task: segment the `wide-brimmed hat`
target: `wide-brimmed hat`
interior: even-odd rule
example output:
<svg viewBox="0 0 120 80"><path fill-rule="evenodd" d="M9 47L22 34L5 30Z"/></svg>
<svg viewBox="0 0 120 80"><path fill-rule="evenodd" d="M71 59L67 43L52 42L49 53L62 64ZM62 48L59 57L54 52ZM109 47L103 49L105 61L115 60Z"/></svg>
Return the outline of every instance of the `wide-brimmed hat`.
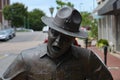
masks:
<svg viewBox="0 0 120 80"><path fill-rule="evenodd" d="M45 16L41 18L43 22L51 28L57 31L67 35L75 37L86 38L88 36L87 33L81 30L80 31L80 26L82 19L81 14L80 16L80 11L79 13L76 9L69 7L64 7L59 10L58 11L55 17L53 18L54 17L49 17Z"/></svg>

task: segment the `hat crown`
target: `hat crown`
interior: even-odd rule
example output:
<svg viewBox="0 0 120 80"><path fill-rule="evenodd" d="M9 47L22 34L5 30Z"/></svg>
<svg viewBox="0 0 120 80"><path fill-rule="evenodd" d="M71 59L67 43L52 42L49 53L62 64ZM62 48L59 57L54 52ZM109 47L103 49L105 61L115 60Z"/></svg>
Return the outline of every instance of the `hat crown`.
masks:
<svg viewBox="0 0 120 80"><path fill-rule="evenodd" d="M65 7L61 9L57 12L57 13L54 19L54 23L59 27L64 29L65 30L72 32L79 32L80 22L81 24L82 18L80 14L76 9L69 7Z"/></svg>
<svg viewBox="0 0 120 80"><path fill-rule="evenodd" d="M87 38L88 36L87 32L83 31L80 29L79 29L82 19L81 14L80 16L80 11L79 13L76 9L69 7L64 7L60 9L57 13L55 17L50 17L44 16L41 18L43 22L51 28L57 31L69 36L83 38Z"/></svg>

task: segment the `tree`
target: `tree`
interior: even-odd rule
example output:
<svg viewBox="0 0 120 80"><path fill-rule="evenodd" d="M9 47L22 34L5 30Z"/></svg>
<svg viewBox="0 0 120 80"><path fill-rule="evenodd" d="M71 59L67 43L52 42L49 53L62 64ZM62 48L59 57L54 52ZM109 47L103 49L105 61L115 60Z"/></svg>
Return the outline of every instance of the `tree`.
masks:
<svg viewBox="0 0 120 80"><path fill-rule="evenodd" d="M88 34L89 37L96 38L98 37L98 32L97 21L94 19L93 18L91 15L91 13L85 12L81 12L82 20L81 26L83 27L87 27L88 28L89 26L90 30Z"/></svg>
<svg viewBox="0 0 120 80"><path fill-rule="evenodd" d="M12 26L19 27L20 27L24 25L24 17L27 17L27 7L23 6L25 5L21 3L15 3L11 5L9 5L4 7L3 12L5 19L11 21L11 26L14 27Z"/></svg>
<svg viewBox="0 0 120 80"><path fill-rule="evenodd" d="M45 14L42 10L36 9L35 9L32 11L27 13L29 14L28 19L29 17L29 22L30 28L36 31L42 30L43 26L45 26L45 24L41 21L41 17L44 16L45 16Z"/></svg>
<svg viewBox="0 0 120 80"><path fill-rule="evenodd" d="M90 36L97 39L98 37L98 29L97 20L95 19L93 19L91 25L91 29Z"/></svg>
<svg viewBox="0 0 120 80"><path fill-rule="evenodd" d="M86 26L90 26L91 24L92 19L90 15L90 13L86 12L81 12L82 20L81 26L85 27Z"/></svg>
<svg viewBox="0 0 120 80"><path fill-rule="evenodd" d="M59 9L64 6L68 6L73 7L75 6L70 2L64 2L61 0L56 0L57 6L58 4L57 9Z"/></svg>

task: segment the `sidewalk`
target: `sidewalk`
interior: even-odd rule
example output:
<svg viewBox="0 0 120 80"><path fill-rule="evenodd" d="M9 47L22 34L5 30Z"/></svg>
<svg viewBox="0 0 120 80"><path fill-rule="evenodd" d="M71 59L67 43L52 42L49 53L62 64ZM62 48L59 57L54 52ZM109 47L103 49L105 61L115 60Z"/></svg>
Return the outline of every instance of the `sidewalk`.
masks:
<svg viewBox="0 0 120 80"><path fill-rule="evenodd" d="M113 56L113 54L108 53L107 56L107 66L112 75L114 80L120 80L120 58ZM104 56L103 52L98 49L95 47L90 47L87 49L90 49L96 53L103 61L104 63Z"/></svg>

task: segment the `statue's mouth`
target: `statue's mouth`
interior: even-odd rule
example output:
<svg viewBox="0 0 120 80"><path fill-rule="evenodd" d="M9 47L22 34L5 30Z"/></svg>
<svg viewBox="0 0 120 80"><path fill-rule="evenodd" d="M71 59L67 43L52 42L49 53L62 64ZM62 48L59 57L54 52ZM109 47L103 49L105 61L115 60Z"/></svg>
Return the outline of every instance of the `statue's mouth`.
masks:
<svg viewBox="0 0 120 80"><path fill-rule="evenodd" d="M56 46L52 46L53 51L57 52L60 51L60 47Z"/></svg>

